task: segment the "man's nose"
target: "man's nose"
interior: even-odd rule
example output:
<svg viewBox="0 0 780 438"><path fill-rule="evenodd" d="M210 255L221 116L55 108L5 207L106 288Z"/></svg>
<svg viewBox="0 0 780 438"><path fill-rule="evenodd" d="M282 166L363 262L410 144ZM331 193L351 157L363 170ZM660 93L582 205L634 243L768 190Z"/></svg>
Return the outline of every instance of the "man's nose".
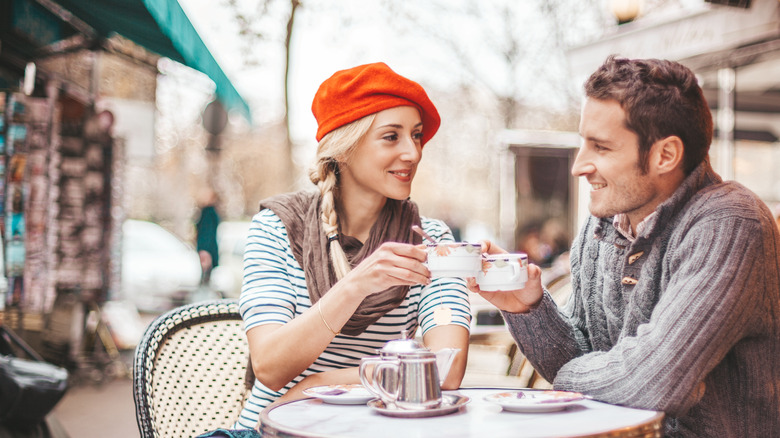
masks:
<svg viewBox="0 0 780 438"><path fill-rule="evenodd" d="M571 170L571 174L576 177L583 176L593 172L595 169L595 167L588 157L585 149L581 147L578 152L574 162Z"/></svg>

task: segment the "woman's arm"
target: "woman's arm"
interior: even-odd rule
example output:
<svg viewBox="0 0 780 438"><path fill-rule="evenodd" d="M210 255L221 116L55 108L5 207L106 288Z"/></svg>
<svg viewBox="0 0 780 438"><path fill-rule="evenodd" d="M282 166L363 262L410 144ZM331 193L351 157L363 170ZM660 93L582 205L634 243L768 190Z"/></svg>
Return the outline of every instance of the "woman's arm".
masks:
<svg viewBox="0 0 780 438"><path fill-rule="evenodd" d="M431 351L436 352L443 348L455 348L460 350L456 356L445 379L442 389L458 389L465 373L467 358L469 333L463 326L448 325L433 328L424 336L424 343ZM342 368L309 375L279 398L279 402L290 401L305 398L303 391L308 388L336 384L361 383L357 367Z"/></svg>
<svg viewBox="0 0 780 438"><path fill-rule="evenodd" d="M342 384L361 383L358 372L358 367L349 367L347 368L330 370L309 375L300 382L287 391L283 396L279 398L279 402L290 401L308 397L303 394L304 390L311 387Z"/></svg>
<svg viewBox="0 0 780 438"><path fill-rule="evenodd" d="M464 376L467 362L470 331L471 311L467 287L463 279L457 278L437 278L422 288L418 317L424 345L435 353L444 348L454 348L460 350L456 356L447 375L443 383L443 389L458 389ZM422 218L422 224L425 231L439 242L455 242L450 230L443 221L427 218Z"/></svg>
<svg viewBox="0 0 780 438"><path fill-rule="evenodd" d="M452 390L459 388L465 373L468 355L469 337L469 330L462 326L450 324L435 327L428 331L423 337L424 344L434 353L444 348L452 348L459 349L446 376L440 376L440 378L444 377L444 381L441 389Z"/></svg>
<svg viewBox="0 0 780 438"><path fill-rule="evenodd" d="M465 373L468 351L469 331L463 327L456 325L447 325L432 328L424 337L424 343L431 351L436 352L444 348L454 348L459 350L451 365L449 372L445 378L442 389L458 389ZM357 367L346 368L327 371L310 375L294 386L280 398L278 402L290 401L305 398L303 391L308 388L334 384L340 384L361 383Z"/></svg>
<svg viewBox="0 0 780 438"><path fill-rule="evenodd" d="M280 234L279 225L274 230L259 223L252 226L246 252L244 288L242 292L242 313L256 313L263 323L248 327L247 334L254 371L257 379L270 389L279 390L313 363L336 336L329 328L337 332L347 322L362 301L367 295L398 285L425 284L429 282L427 269L422 263L426 258L426 253L422 248L400 243L385 243L330 289L315 305L296 316L294 306L295 292L287 271L287 246L286 233ZM287 299L275 301L276 289L284 289L282 278L286 278Z"/></svg>
<svg viewBox="0 0 780 438"><path fill-rule="evenodd" d="M247 332L247 336L252 360L253 370L257 379L270 389L277 391L300 374L315 361L335 337L336 335L327 328L324 321L334 330L339 330L350 317L362 299L348 291L333 293L337 286L319 300L319 302L285 324L267 324L254 327ZM319 313L321 305L322 316Z"/></svg>

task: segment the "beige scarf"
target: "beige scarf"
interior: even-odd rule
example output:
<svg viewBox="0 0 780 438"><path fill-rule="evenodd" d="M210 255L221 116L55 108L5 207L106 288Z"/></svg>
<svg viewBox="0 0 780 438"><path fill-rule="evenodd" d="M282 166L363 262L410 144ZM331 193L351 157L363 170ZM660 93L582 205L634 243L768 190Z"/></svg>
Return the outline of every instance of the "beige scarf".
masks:
<svg viewBox="0 0 780 438"><path fill-rule="evenodd" d="M316 303L337 281L330 261L328 247L328 239L323 230L320 218L321 195L317 192L302 192L279 195L261 201L260 209L270 208L282 221L286 228L293 255L304 270L308 291L312 304ZM411 226L421 224L416 204L409 200L400 201L388 199L370 233L366 242L362 243L356 238L339 234L338 239L347 256L350 264L353 268L385 242L421 243L421 238L411 230ZM367 296L340 332L352 336L357 336L387 312L399 306L407 295L409 286L396 286Z"/></svg>

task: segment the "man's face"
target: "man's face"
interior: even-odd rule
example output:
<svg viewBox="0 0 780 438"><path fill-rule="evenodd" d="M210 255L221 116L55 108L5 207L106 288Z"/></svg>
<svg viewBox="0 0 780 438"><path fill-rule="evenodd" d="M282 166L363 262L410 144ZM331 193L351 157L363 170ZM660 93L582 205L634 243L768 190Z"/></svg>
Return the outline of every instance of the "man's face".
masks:
<svg viewBox="0 0 780 438"><path fill-rule="evenodd" d="M582 144L572 169L572 175L585 177L591 186L589 209L592 215L601 218L611 217L619 213L627 214L633 228L655 209L664 198L658 187L658 177L652 166L652 152L650 170L643 174L639 165L639 148L637 135L626 127L624 111L617 101L588 98L583 105L579 133L582 139Z"/></svg>

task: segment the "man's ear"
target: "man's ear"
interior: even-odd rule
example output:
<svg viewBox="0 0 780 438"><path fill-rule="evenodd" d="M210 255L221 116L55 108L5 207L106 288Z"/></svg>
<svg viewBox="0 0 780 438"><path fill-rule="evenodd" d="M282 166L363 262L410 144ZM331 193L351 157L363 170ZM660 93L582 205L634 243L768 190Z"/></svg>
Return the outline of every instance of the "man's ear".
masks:
<svg viewBox="0 0 780 438"><path fill-rule="evenodd" d="M682 140L676 136L670 136L657 141L653 147L651 163L656 169L659 174L668 173L676 169L680 168L683 160L684 152L684 146Z"/></svg>

